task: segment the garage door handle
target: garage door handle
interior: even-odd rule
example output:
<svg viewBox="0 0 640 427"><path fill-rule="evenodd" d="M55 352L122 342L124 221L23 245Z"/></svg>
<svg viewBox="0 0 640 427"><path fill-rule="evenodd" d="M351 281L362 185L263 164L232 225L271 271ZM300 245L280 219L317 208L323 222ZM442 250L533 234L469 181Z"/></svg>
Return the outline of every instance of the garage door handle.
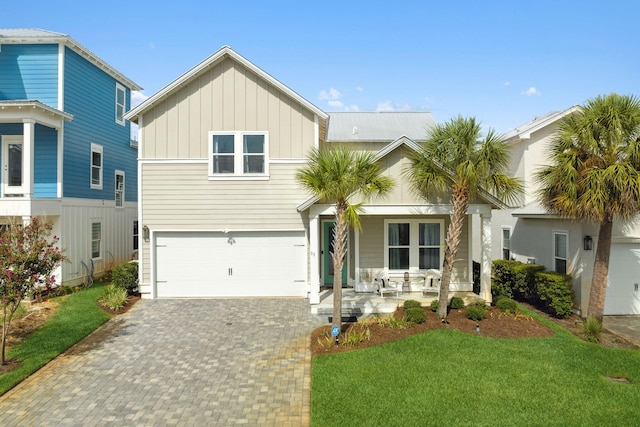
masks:
<svg viewBox="0 0 640 427"><path fill-rule="evenodd" d="M229 268L228 271L228 275L230 276L234 275L233 274L232 268Z"/></svg>
<svg viewBox="0 0 640 427"><path fill-rule="evenodd" d="M634 283L634 290L636 293L639 289L639 285L638 283Z"/></svg>

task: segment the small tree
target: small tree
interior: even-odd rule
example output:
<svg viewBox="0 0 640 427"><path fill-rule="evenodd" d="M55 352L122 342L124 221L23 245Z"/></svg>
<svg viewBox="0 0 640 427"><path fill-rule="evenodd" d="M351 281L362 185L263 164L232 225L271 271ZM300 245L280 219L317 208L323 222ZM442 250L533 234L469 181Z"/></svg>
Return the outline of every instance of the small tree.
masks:
<svg viewBox="0 0 640 427"><path fill-rule="evenodd" d="M52 223L35 217L25 226L13 225L0 232L0 304L2 308L2 337L0 353L0 364L5 365L5 352L6 340L13 316L23 300L32 295L37 288L43 287L48 290L55 281L52 271L65 259L61 249L56 245L59 239L54 235L51 239Z"/></svg>

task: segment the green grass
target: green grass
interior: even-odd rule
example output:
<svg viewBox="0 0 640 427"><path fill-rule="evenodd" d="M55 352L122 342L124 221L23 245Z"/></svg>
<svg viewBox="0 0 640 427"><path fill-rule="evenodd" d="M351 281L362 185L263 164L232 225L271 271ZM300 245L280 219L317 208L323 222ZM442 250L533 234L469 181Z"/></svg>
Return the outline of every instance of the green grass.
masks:
<svg viewBox="0 0 640 427"><path fill-rule="evenodd" d="M556 333L554 337L529 339L493 339L447 330L436 330L384 345L355 351L314 357L312 365L312 426L399 426L418 425L459 426L544 426L551 425L574 426L636 426L640 417L640 350L612 349L581 341L563 329L544 320ZM612 383L605 376L621 376L631 380L630 384Z"/></svg>
<svg viewBox="0 0 640 427"><path fill-rule="evenodd" d="M99 308L96 303L103 290L102 284L96 283L91 288L60 298L61 303L55 315L36 331L28 336L18 345L7 351L7 358L21 360L21 366L0 376L0 395L4 393L67 349L88 335L108 320L110 316Z"/></svg>

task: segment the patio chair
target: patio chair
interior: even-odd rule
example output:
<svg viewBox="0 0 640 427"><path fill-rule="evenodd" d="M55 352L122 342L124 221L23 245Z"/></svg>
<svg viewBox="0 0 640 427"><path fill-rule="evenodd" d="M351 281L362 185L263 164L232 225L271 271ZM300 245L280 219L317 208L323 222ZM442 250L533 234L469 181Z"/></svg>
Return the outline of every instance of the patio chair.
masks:
<svg viewBox="0 0 640 427"><path fill-rule="evenodd" d="M378 287L378 292L383 298L384 294L395 293L398 298L400 292L402 292L402 283L400 282L390 281L387 271L380 271L376 273L374 280Z"/></svg>
<svg viewBox="0 0 640 427"><path fill-rule="evenodd" d="M422 294L431 293L435 293L439 295L440 288L441 274L441 270L430 269L425 272L425 280L424 285L422 288Z"/></svg>

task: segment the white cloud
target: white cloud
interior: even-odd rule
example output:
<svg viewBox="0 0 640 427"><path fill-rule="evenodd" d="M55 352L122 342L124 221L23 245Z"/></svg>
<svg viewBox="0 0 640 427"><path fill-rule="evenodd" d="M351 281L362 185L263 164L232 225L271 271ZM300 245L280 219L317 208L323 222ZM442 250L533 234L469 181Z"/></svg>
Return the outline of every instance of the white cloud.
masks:
<svg viewBox="0 0 640 427"><path fill-rule="evenodd" d="M354 104L351 105L346 107L345 106L345 111L352 112L359 112L360 110L359 106Z"/></svg>
<svg viewBox="0 0 640 427"><path fill-rule="evenodd" d="M511 86L511 82L507 81L505 81L503 85L506 86Z"/></svg>
<svg viewBox="0 0 640 427"><path fill-rule="evenodd" d="M535 95L540 96L541 94L539 90L535 87L531 86L533 87L529 87L526 91L522 91L521 94L528 96L532 96Z"/></svg>
<svg viewBox="0 0 640 427"><path fill-rule="evenodd" d="M327 91L322 89L318 97L321 100L337 100L342 97L342 95L338 90L334 88L331 88Z"/></svg>
<svg viewBox="0 0 640 427"><path fill-rule="evenodd" d="M140 91L132 91L131 94L131 108L133 108L145 101L145 100L149 97L145 95Z"/></svg>
<svg viewBox="0 0 640 427"><path fill-rule="evenodd" d="M338 108L343 106L344 105L341 101L337 100L330 100L327 102L329 106L333 107L337 107Z"/></svg>
<svg viewBox="0 0 640 427"><path fill-rule="evenodd" d="M357 92L363 92L363 88L359 86L356 88Z"/></svg>
<svg viewBox="0 0 640 427"><path fill-rule="evenodd" d="M403 111L409 111L412 109L410 105L406 103L394 103L391 101L382 101L384 102L379 102L376 108L376 112L382 112Z"/></svg>

